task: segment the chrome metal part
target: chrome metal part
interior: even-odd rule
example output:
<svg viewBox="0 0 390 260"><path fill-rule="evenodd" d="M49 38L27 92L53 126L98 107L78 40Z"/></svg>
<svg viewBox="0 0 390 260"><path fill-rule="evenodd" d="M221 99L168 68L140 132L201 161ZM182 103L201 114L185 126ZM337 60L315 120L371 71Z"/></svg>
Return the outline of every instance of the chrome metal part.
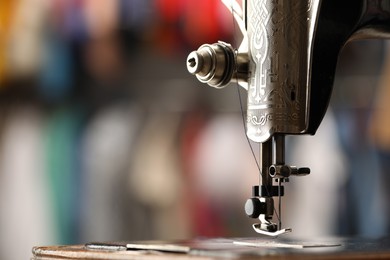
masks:
<svg viewBox="0 0 390 260"><path fill-rule="evenodd" d="M274 164L279 165L284 165L285 163L285 136L283 135L276 135L273 137L274 151L275 152L274 157L275 159Z"/></svg>
<svg viewBox="0 0 390 260"><path fill-rule="evenodd" d="M261 228L261 224L257 223L255 224L252 225L252 226L255 231L256 232L260 234L268 236L275 237L288 233L292 232L292 230L293 229L289 228L278 230L274 232L265 231L265 230Z"/></svg>
<svg viewBox="0 0 390 260"><path fill-rule="evenodd" d="M236 81L247 82L247 60L246 55L237 53L234 50L231 45L220 41L220 42L213 44L205 44L200 46L198 50L191 52L187 58L187 68L189 72L197 77L199 81L206 83L210 86L217 88L222 88L232 81Z"/></svg>
<svg viewBox="0 0 390 260"><path fill-rule="evenodd" d="M271 165L269 171L270 176L273 178L278 178L278 179L282 178L287 178L291 176L291 175L296 176L305 176L310 174L310 168L306 167L297 168L296 166L281 165L275 164L277 165Z"/></svg>
<svg viewBox="0 0 390 260"><path fill-rule="evenodd" d="M284 163L284 136L279 136L260 144L261 150L260 149L261 154L260 161L261 169L260 176L261 184L260 182L261 192L253 195L260 196L256 199L260 200L261 210L256 211L261 213L258 216L260 222L257 226L258 229L263 231L268 234L268 233L277 232L281 227L281 201L282 193L281 182L280 180L278 186L273 186L273 176L271 171L274 166L273 162ZM272 222L275 209L273 197L279 197L279 204L278 225ZM251 217L257 217L256 213ZM251 198L252 202L256 198ZM289 166L282 165L285 167L289 168Z"/></svg>
<svg viewBox="0 0 390 260"><path fill-rule="evenodd" d="M272 149L272 145L271 141L267 141L265 142L260 144L260 172L260 177L261 181L260 185L267 187L272 186L273 182L272 183L272 178L269 174L269 169L272 164L272 153L273 155ZM272 197L272 194L267 194L268 197Z"/></svg>

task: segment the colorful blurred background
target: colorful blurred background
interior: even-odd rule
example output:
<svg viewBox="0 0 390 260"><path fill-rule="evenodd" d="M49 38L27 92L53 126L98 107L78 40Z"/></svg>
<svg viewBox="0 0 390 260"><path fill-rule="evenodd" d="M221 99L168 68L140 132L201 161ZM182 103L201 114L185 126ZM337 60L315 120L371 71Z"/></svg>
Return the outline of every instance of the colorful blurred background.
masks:
<svg viewBox="0 0 390 260"><path fill-rule="evenodd" d="M230 14L218 0L0 0L0 259L28 259L35 245L70 244L103 241L188 238L198 236L254 236L251 219L244 217L243 204L251 195L251 186L258 183L256 163L250 151L245 135L239 97L240 92L245 107L245 92L234 84L221 91L202 85L186 71L185 59L188 53L203 43L212 43L218 40L239 44L239 31ZM293 163L312 168L312 176L292 179L286 188L286 196L283 201L283 222L294 229L294 235L355 235L378 236L388 233L388 177L380 170L388 155L387 147L378 148L372 137L378 120L371 120L376 102L386 49L385 43L373 41L354 44L347 48L340 61L331 108L316 137L288 138L288 159ZM252 144L257 155L258 145Z"/></svg>

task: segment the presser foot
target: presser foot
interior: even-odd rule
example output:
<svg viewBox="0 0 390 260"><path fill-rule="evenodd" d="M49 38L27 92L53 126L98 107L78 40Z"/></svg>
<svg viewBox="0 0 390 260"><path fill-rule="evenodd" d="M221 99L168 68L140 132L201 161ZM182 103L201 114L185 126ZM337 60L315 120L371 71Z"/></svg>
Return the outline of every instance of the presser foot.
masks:
<svg viewBox="0 0 390 260"><path fill-rule="evenodd" d="M274 237L287 233L292 232L292 228L281 229L281 211L279 206L279 212L278 217L279 221L279 225L275 224L276 223L271 222L272 214L274 210L273 200L272 197L254 197L246 201L245 208L245 212L248 217L254 218L258 218L260 221L260 223L256 223L252 225L253 229L258 233L264 235ZM280 198L279 201L280 204Z"/></svg>
<svg viewBox="0 0 390 260"><path fill-rule="evenodd" d="M291 228L287 228L279 230L271 231L267 231L261 228L262 225L260 223L256 223L252 225L252 226L255 231L256 232L260 234L273 237L277 237L277 236L292 232L292 230Z"/></svg>

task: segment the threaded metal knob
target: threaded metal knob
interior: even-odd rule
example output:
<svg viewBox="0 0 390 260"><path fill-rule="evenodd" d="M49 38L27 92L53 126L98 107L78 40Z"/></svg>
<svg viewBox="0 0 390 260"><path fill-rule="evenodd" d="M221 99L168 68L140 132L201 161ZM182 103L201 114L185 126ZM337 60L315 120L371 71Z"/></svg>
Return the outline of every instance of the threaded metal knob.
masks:
<svg viewBox="0 0 390 260"><path fill-rule="evenodd" d="M200 82L206 83L212 87L221 88L227 85L231 81L234 70L234 50L229 44L221 42L213 44L205 44L200 46L198 50L191 52L187 58L187 70L192 74L196 76Z"/></svg>

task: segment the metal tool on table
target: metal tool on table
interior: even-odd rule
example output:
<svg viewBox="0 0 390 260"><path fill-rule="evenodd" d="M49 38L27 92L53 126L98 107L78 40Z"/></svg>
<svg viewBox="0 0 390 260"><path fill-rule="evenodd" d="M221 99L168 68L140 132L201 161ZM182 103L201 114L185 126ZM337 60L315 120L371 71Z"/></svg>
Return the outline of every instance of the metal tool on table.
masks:
<svg viewBox="0 0 390 260"><path fill-rule="evenodd" d="M390 0L243 0L242 6L234 1L222 0L233 15L243 35L243 40L239 48L233 48L230 44L222 42L201 45L199 49L190 53L187 59L187 69L202 82L216 88L222 88L231 82L236 82L247 91L247 105L246 126L248 139L260 143L260 156L259 160L260 184L253 187L253 197L248 200L245 205L246 214L250 217L259 219L260 223L252 225L257 233L275 236L291 231L291 229L282 229L279 212L279 224L271 222L275 213L274 197L280 197L284 195L283 183L288 181L290 176L303 176L310 173L310 168L299 168L285 163L285 135L315 134L326 112L330 97L339 53L345 44L352 40L389 37L390 27Z"/></svg>

